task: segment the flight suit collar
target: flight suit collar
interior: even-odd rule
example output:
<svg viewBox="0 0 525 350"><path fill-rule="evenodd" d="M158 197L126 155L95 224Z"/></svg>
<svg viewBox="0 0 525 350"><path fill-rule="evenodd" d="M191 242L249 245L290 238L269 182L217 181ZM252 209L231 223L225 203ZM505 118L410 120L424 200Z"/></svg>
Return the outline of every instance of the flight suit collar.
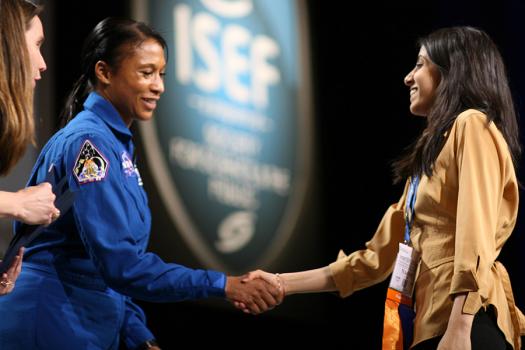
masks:
<svg viewBox="0 0 525 350"><path fill-rule="evenodd" d="M130 130L124 122L120 115L113 105L99 94L96 92L91 92L88 97L84 103L84 108L92 111L97 115L116 133L128 139L128 140L132 138L132 134Z"/></svg>

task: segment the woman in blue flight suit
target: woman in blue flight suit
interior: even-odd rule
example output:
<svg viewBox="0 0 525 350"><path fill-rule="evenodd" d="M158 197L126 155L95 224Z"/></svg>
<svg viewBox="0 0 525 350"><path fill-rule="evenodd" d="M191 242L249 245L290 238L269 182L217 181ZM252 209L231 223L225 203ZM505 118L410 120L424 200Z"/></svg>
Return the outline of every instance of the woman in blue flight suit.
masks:
<svg viewBox="0 0 525 350"><path fill-rule="evenodd" d="M180 265L164 262L156 255L145 251L149 237L151 218L140 175L133 161L134 147L129 127L134 120L149 120L164 89L163 80L165 65L164 51L166 46L164 39L144 24L130 20L108 18L99 23L87 38L82 55L83 74L75 85L66 105L66 126L54 135L42 150L29 181L29 186L41 182L46 178L49 168L54 166L56 178L68 177L70 189L76 192L75 202L71 210L40 234L26 250L23 269L14 292L0 300L3 319L0 323L0 349L117 349L122 341L129 349L158 348L153 342L154 337L147 328L142 310L132 302L131 298L160 302L166 302L215 296L246 304L254 314L263 311L278 303L279 291L259 279L255 284L241 283L241 278L228 276L212 270L193 270Z"/></svg>

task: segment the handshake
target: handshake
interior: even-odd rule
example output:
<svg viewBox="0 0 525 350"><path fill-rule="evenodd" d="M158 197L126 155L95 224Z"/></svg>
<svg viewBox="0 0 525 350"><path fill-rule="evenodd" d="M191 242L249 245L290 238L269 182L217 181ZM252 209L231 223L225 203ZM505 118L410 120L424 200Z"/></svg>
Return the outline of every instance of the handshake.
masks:
<svg viewBox="0 0 525 350"><path fill-rule="evenodd" d="M233 303L235 307L246 313L257 314L270 310L282 302L286 293L283 279L277 274L273 274L260 270L256 270L242 276L228 276L225 289L226 297L229 301Z"/></svg>

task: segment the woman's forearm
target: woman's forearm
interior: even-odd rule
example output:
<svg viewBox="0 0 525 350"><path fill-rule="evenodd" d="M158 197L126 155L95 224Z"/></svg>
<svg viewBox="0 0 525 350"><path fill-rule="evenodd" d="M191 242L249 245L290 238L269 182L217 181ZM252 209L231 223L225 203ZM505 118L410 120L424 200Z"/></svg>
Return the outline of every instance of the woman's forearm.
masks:
<svg viewBox="0 0 525 350"><path fill-rule="evenodd" d="M453 305L445 333L441 339L438 346L437 350L466 350L471 349L471 343L470 338L473 320L474 320L474 315L466 314L462 311L466 298L466 294L457 294L454 298Z"/></svg>
<svg viewBox="0 0 525 350"><path fill-rule="evenodd" d="M466 298L466 294L457 294L454 298L453 305L451 313L449 320L448 327L458 327L466 329L470 332L472 326L473 318L474 320L474 315L462 313L463 308Z"/></svg>
<svg viewBox="0 0 525 350"><path fill-rule="evenodd" d="M330 268L327 265L326 267L310 270L299 272L281 274L279 275L283 283L284 290L286 295L298 293L306 293L321 292L334 291L337 289L331 274Z"/></svg>
<svg viewBox="0 0 525 350"><path fill-rule="evenodd" d="M15 193L3 191L0 191L0 218L16 218L16 214L15 210L17 201Z"/></svg>

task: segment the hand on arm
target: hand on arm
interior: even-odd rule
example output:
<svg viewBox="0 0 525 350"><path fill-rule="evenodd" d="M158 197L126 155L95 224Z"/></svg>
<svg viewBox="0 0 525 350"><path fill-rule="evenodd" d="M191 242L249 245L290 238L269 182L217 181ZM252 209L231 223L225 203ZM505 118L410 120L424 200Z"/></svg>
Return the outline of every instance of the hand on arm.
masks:
<svg viewBox="0 0 525 350"><path fill-rule="evenodd" d="M21 271L23 257L24 249L25 248L21 247L17 256L16 256L8 270L3 274L0 280L0 296L10 293L14 289L16 280L18 277Z"/></svg>
<svg viewBox="0 0 525 350"><path fill-rule="evenodd" d="M13 193L9 192L0 192L0 208L4 208L0 214L3 217L9 217L31 225L43 224L47 225L58 218L60 214L59 210L54 206L55 196L49 183L42 183L36 186L32 186Z"/></svg>
<svg viewBox="0 0 525 350"><path fill-rule="evenodd" d="M471 350L471 344L470 337L474 315L462 313L463 306L466 298L466 294L457 294L454 299L453 306L446 331L438 346L438 350Z"/></svg>

